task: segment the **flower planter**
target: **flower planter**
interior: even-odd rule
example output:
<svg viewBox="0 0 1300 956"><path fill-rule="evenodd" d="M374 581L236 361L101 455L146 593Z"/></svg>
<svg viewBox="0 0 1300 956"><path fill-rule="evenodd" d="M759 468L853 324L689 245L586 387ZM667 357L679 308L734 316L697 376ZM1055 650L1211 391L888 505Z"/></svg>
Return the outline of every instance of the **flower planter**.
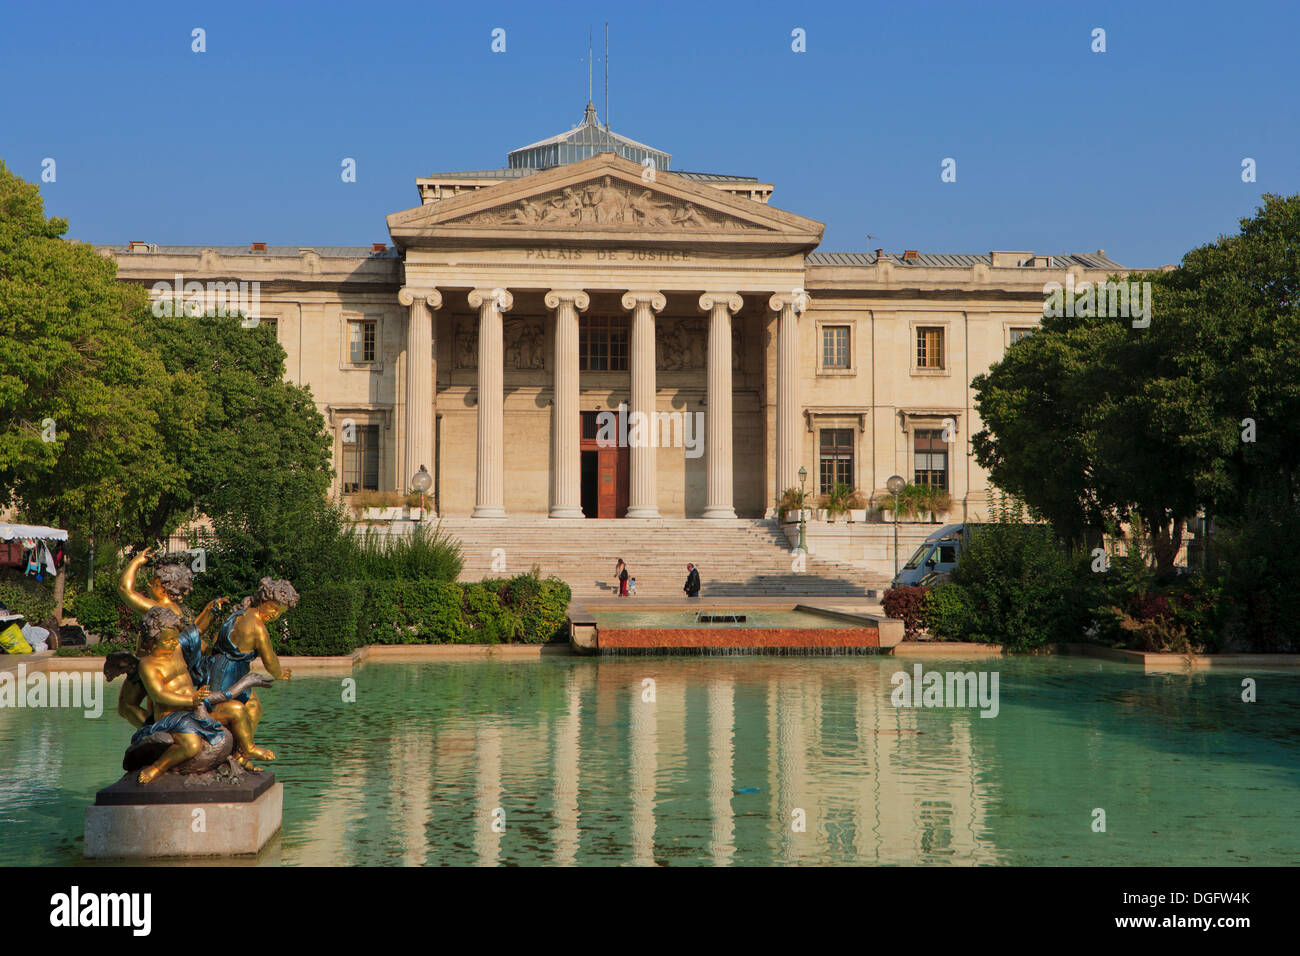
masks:
<svg viewBox="0 0 1300 956"><path fill-rule="evenodd" d="M857 523L866 523L868 519L868 509L851 509L849 512L849 521Z"/></svg>

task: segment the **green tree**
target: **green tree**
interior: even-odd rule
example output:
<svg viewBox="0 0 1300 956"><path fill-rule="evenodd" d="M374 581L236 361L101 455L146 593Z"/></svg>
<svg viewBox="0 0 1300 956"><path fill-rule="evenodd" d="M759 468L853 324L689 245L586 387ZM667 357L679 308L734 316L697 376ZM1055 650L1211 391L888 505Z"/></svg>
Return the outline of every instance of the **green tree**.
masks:
<svg viewBox="0 0 1300 956"><path fill-rule="evenodd" d="M0 162L0 505L17 504L28 519L113 538L133 534L132 516L151 509L185 479L170 467L162 423L177 437L192 432L195 419L186 382L173 380L155 354L143 346L139 330L148 313L144 291L115 281L115 265L87 245L65 241L66 220L46 217L37 187L18 178Z"/></svg>
<svg viewBox="0 0 1300 956"><path fill-rule="evenodd" d="M1223 517L1241 513L1249 490L1280 482L1294 501L1300 452L1295 437L1300 395L1300 197L1267 196L1254 217L1242 221L1241 233L1191 251L1172 272L1130 275L1128 281L1151 282L1153 297L1150 327L1133 329L1130 317L1083 315L1044 318L1041 331L1010 348L1002 361L972 382L985 427L972 438L974 453L995 484L1022 499L1037 513L1049 519L1063 536L1081 542L1085 531L1140 517L1149 534L1158 572L1168 573L1181 543L1183 522L1203 506ZM1254 441L1243 441L1249 419L1255 423Z"/></svg>
<svg viewBox="0 0 1300 956"><path fill-rule="evenodd" d="M180 315L153 317L147 329L149 345L161 358L168 373L196 388L197 428L167 433L167 446L172 468L185 480L169 487L137 521L147 539L157 538L173 524L175 516L196 511L226 522L244 523L255 530L270 511L298 510L324 498L330 485L331 440L309 388L285 381L285 353L268 326L243 327L240 315Z"/></svg>

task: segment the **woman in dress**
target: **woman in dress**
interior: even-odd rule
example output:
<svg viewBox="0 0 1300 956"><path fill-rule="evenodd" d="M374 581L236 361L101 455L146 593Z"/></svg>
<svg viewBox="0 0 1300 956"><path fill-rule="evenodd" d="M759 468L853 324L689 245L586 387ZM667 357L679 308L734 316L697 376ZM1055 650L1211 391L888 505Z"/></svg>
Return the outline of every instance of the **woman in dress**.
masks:
<svg viewBox="0 0 1300 956"><path fill-rule="evenodd" d="M619 592L619 596L624 597L628 596L627 584L629 575L626 565L622 558L618 558L616 565L615 572L618 582Z"/></svg>

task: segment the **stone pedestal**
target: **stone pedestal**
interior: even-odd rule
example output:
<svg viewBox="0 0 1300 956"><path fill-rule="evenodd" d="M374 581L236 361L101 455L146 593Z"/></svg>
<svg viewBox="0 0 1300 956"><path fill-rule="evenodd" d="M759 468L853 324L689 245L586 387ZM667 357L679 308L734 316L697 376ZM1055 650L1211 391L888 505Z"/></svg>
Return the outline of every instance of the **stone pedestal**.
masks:
<svg viewBox="0 0 1300 956"><path fill-rule="evenodd" d="M120 781L98 792L95 803L86 809L84 833L84 856L90 859L135 859L255 855L268 844L281 827L283 787L270 772L243 775L235 782L215 778L215 774L191 775L167 774L145 787L136 782L134 773L125 774Z"/></svg>

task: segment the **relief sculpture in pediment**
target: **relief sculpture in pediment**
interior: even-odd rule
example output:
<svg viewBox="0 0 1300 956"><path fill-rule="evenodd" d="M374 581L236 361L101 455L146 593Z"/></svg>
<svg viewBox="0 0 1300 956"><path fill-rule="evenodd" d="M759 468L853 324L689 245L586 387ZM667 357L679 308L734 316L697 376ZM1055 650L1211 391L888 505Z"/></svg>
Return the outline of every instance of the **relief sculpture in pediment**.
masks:
<svg viewBox="0 0 1300 956"><path fill-rule="evenodd" d="M541 226L649 227L688 230L728 230L756 228L738 218L709 210L695 203L670 197L647 188L637 188L606 175L602 179L564 188L549 194L522 199L503 207L489 209L454 221L458 225L477 226L520 225Z"/></svg>

